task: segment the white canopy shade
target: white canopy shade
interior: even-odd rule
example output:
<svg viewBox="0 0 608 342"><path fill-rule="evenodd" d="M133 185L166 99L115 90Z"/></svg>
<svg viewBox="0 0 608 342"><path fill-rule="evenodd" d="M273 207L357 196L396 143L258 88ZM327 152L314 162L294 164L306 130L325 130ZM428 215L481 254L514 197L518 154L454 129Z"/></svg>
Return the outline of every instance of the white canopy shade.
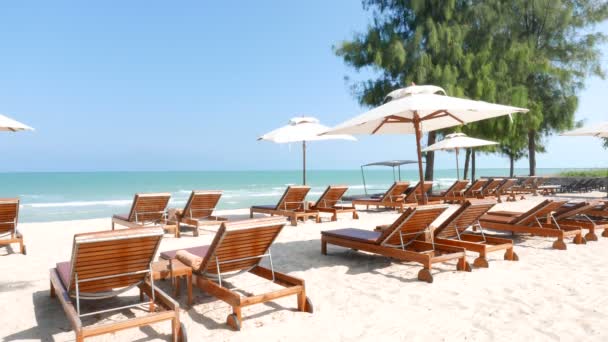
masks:
<svg viewBox="0 0 608 342"><path fill-rule="evenodd" d="M356 140L353 136L344 134L332 135L319 135L325 132L330 128L319 123L319 120L313 117L296 117L291 119L287 125L274 130L265 134L258 138L258 140L270 141L276 143L287 143L302 142L303 158L303 184L306 184L306 142L309 141L332 140Z"/></svg>
<svg viewBox="0 0 608 342"><path fill-rule="evenodd" d="M597 124L591 125L570 131L559 134L565 136L592 136L608 138L608 122L603 122Z"/></svg>
<svg viewBox="0 0 608 342"><path fill-rule="evenodd" d="M325 132L330 128L319 123L319 120L313 117L297 117L291 119L287 125L274 130L265 134L258 138L258 140L264 140L279 143L288 143L308 141L331 140L356 140L353 136L344 134L336 135L318 135Z"/></svg>
<svg viewBox="0 0 608 342"><path fill-rule="evenodd" d="M446 135L444 139L439 142L429 146L421 151L426 152L440 150L455 150L456 154L456 162L457 178L459 178L458 150L461 148L468 148L492 145L498 144L497 142L474 138L469 137L463 133L454 133Z"/></svg>
<svg viewBox="0 0 608 342"><path fill-rule="evenodd" d="M422 161L420 142L423 133L483 120L520 112L528 112L528 109L502 105L447 96L442 88L434 86L413 86L397 90L388 94L386 98L388 102L341 124L329 130L324 134L416 134L416 139L419 163L419 171L420 181L423 182Z"/></svg>
<svg viewBox="0 0 608 342"><path fill-rule="evenodd" d="M469 148L483 146L493 145L497 145L498 142L491 141L469 137L463 133L455 133L446 135L444 139L436 143L429 146L422 150L424 152L439 150L456 150L460 148Z"/></svg>
<svg viewBox="0 0 608 342"><path fill-rule="evenodd" d="M33 128L26 125L8 117L0 114L0 131L9 131L13 132L20 131L24 131L28 130L31 131L35 130Z"/></svg>

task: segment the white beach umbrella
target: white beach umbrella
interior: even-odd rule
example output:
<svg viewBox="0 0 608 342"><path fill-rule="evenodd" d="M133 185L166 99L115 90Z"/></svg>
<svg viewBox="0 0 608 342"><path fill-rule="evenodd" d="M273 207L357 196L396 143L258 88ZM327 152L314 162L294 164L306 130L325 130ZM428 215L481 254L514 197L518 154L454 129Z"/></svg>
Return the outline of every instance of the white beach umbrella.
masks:
<svg viewBox="0 0 608 342"><path fill-rule="evenodd" d="M591 136L608 138L608 122L603 122L597 124L591 125L577 129L561 133L560 135L565 136Z"/></svg>
<svg viewBox="0 0 608 342"><path fill-rule="evenodd" d="M497 145L497 142L480 139L469 137L463 133L455 133L446 135L444 139L423 149L422 152L434 151L439 150L455 150L456 158L457 179L459 179L459 169L458 152L460 148L469 148L492 145Z"/></svg>
<svg viewBox="0 0 608 342"><path fill-rule="evenodd" d="M303 161L303 184L306 185L306 142L309 141L332 140L357 140L350 135L345 134L331 135L318 135L326 131L330 128L319 123L319 120L313 117L296 117L291 119L287 125L274 130L265 134L257 139L260 140L270 141L276 143L293 143L302 142Z"/></svg>
<svg viewBox="0 0 608 342"><path fill-rule="evenodd" d="M603 138L608 138L608 122L597 123L599 124L590 125L577 129L561 133L560 135L565 136L591 136ZM608 186L607 188L607 198L608 196ZM606 178L608 179L608 173Z"/></svg>
<svg viewBox="0 0 608 342"><path fill-rule="evenodd" d="M34 130L34 129L26 125L8 117L0 114L0 131L9 131L14 132L19 131Z"/></svg>
<svg viewBox="0 0 608 342"><path fill-rule="evenodd" d="M419 173L420 181L423 182L422 160L420 140L423 133L460 125L519 112L527 112L527 109L502 105L447 96L442 88L434 86L414 86L397 90L388 94L384 104L339 125L325 133L330 134L415 134L416 138L419 166Z"/></svg>

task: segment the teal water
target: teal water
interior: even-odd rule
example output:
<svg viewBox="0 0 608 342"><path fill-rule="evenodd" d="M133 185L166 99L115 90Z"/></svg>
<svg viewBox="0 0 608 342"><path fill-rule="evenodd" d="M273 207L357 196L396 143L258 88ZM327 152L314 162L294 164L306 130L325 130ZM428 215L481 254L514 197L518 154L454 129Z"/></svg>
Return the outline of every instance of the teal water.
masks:
<svg viewBox="0 0 608 342"><path fill-rule="evenodd" d="M172 196L171 205L177 207L184 205L191 190L223 190L224 194L219 204L219 209L245 208L253 204L275 204L287 185L301 183L301 171L204 171L182 172L79 172L19 173L0 173L0 197L17 197L21 198L20 222L36 222L83 219L108 217L115 213L127 212L135 192L170 192ZM312 187L309 197L310 201L316 199L328 184L345 184L351 186L348 194L352 195L364 193L360 170L313 170L308 172L307 182ZM393 182L393 175L390 169L370 169L365 172L368 189L376 192L384 190ZM435 189L448 187L456 178L455 170L435 170ZM509 173L507 169L481 169L477 171L477 176L504 176ZM401 179L417 182L417 171L411 166L401 170ZM557 174L561 169L538 169L539 174ZM528 170L520 169L515 172L524 176Z"/></svg>

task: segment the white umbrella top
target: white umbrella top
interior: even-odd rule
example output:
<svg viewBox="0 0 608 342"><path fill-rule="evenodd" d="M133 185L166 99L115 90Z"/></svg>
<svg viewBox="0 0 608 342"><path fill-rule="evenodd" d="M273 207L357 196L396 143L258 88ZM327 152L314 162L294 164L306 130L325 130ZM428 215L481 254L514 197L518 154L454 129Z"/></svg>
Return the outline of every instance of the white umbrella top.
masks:
<svg viewBox="0 0 608 342"><path fill-rule="evenodd" d="M410 86L390 93L387 97L388 102L341 124L329 130L326 134L413 134L417 132L413 121L418 120L421 132L428 132L519 112L528 112L527 109L447 96L438 93L446 93L442 88L434 86Z"/></svg>
<svg viewBox="0 0 608 342"><path fill-rule="evenodd" d="M29 130L31 131L35 129L26 125L10 118L6 116L0 114L0 131L10 131L12 132Z"/></svg>
<svg viewBox="0 0 608 342"><path fill-rule="evenodd" d="M597 124L591 125L570 131L559 134L565 136L592 136L608 138L608 122L603 122Z"/></svg>
<svg viewBox="0 0 608 342"><path fill-rule="evenodd" d="M463 148L469 148L483 146L493 145L497 145L497 142L480 139L469 137L463 133L455 133L446 135L444 139L436 143L429 146L422 150L424 152L439 150L449 150Z"/></svg>
<svg viewBox="0 0 608 342"><path fill-rule="evenodd" d="M287 125L274 130L265 134L258 138L258 140L262 140L271 141L277 143L287 143L324 140L356 140L353 136L341 134L335 135L318 135L326 131L330 128L319 123L319 120L313 117L296 117L291 119Z"/></svg>

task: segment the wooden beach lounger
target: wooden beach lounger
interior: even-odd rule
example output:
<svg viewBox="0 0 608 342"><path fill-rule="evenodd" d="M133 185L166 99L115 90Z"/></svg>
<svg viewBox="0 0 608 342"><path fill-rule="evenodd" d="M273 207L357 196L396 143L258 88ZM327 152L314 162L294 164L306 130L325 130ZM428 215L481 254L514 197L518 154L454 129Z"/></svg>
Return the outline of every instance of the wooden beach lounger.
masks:
<svg viewBox="0 0 608 342"><path fill-rule="evenodd" d="M507 179L501 184L500 184L498 188L494 191L494 195L499 203L502 202L502 196L506 196L506 200L509 201L516 201L516 195L511 192L510 189L514 186L516 185L518 180L515 178L509 178L511 179Z"/></svg>
<svg viewBox="0 0 608 342"><path fill-rule="evenodd" d="M169 193L147 193L145 194L139 193L135 195L129 214L117 214L112 216L112 230L114 230L116 224L130 228L154 227L159 226L164 228L168 225L166 221L167 215L167 206L171 196Z"/></svg>
<svg viewBox="0 0 608 342"><path fill-rule="evenodd" d="M161 253L161 258L170 260L176 258L185 264L193 268L194 283L203 291L229 304L233 312L227 316L227 324L236 330L240 330L242 318L242 308L248 306L266 302L288 296L297 295L297 310L312 313L313 309L312 304L306 296L304 280L273 270L270 248L273 242L285 225L285 220L274 218L258 219L222 223L211 245L189 248L182 250L169 251ZM238 292L225 286L224 280L232 275L242 274L246 272L261 277L283 287L282 289L266 293L254 295L242 295ZM260 261L267 256L270 261L270 268L260 266Z"/></svg>
<svg viewBox="0 0 608 342"><path fill-rule="evenodd" d="M513 240L489 236L483 233L483 228L479 222L479 218L494 206L496 202L493 200L473 200L467 201L462 205L447 219L434 229L433 233L436 243L460 247L479 254L479 257L474 260L474 266L479 267L488 267L487 254L491 252L505 250L504 260L518 261L518 257L513 250ZM480 228L480 234L467 231L468 227L476 226Z"/></svg>
<svg viewBox="0 0 608 342"><path fill-rule="evenodd" d="M598 216L592 217L587 213L594 210L601 203L597 202L577 202L579 203L565 205L556 212L555 217L558 226L563 224L580 227L589 231L585 236L586 241L598 241L596 230L603 230L602 235L604 237L608 237L608 217L602 217Z"/></svg>
<svg viewBox="0 0 608 342"><path fill-rule="evenodd" d="M469 183L469 180L458 180L452 184L449 188L444 191L437 193L432 193L429 198L429 201L432 202L436 201L451 202L458 201L462 199Z"/></svg>
<svg viewBox="0 0 608 342"><path fill-rule="evenodd" d="M480 219L480 223L484 228L515 233L527 233L538 236L551 237L555 237L556 239L553 244L553 248L563 250L567 249L564 238L573 237L574 244L584 244L586 242L582 235L582 231L580 227L567 225L561 225L557 227L551 223L553 218L553 213L561 207L567 201L560 201L544 200L526 212L490 212L484 215Z"/></svg>
<svg viewBox="0 0 608 342"><path fill-rule="evenodd" d="M351 228L332 230L322 232L321 247L322 254L327 255L327 244L340 246L377 254L403 261L417 262L423 264L423 269L419 271L418 276L419 280L431 283L433 279L431 268L433 264L457 259L457 270L470 272L471 268L466 259L466 253L464 248L423 241L426 233L430 233L430 225L448 206L429 206L427 207L413 207L406 209L394 223L380 231L373 231Z"/></svg>
<svg viewBox="0 0 608 342"><path fill-rule="evenodd" d="M177 229L175 229L175 236L180 238L181 234L180 228L184 225L187 227L192 229L194 236L199 236L199 227L213 225L219 225L222 221L226 221L228 219L222 217L214 216L213 213L222 195L222 191L192 191L192 192L183 210L179 211L175 213L177 220Z"/></svg>
<svg viewBox="0 0 608 342"><path fill-rule="evenodd" d="M483 178L479 178L474 182L460 195L455 193L452 196L452 202L460 202L464 203L465 199L478 198L483 198L482 193L483 188L488 184L488 180Z"/></svg>
<svg viewBox="0 0 608 342"><path fill-rule="evenodd" d="M141 228L135 229L79 234L74 236L71 261L58 263L56 268L50 269L50 296L58 298L75 333L77 342L83 342L85 338L166 321L172 321L172 341L184 341L185 332L179 318L179 305L162 291L155 287L151 277L152 273L151 265L163 235L163 230L159 228ZM94 312L81 312L81 300L85 299L102 301L119 295L134 287L138 287L140 292L140 302L111 309L105 309ZM84 326L81 317L98 317L103 313L136 307L144 308L147 314L124 320L92 325ZM149 299L145 302L143 294Z"/></svg>
<svg viewBox="0 0 608 342"><path fill-rule="evenodd" d="M353 205L342 204L341 200L343 196L348 190L348 186L336 185L328 186L324 192L316 202L310 204L310 209L313 210L332 214L331 221L337 221L337 215L343 213L351 213L353 219L358 219L358 215L356 209Z"/></svg>
<svg viewBox="0 0 608 342"><path fill-rule="evenodd" d="M20 247L20 253L25 255L27 253L22 234L17 230L19 207L19 199L15 198L11 199L0 199L0 246L6 246L14 243L18 243Z"/></svg>
<svg viewBox="0 0 608 342"><path fill-rule="evenodd" d="M253 218L254 213L268 214L272 216L276 215L280 216L284 216L290 219L292 226L297 226L298 220L301 219L314 218L318 224L320 221L318 211L309 210L305 207L306 205L305 198L311 188L307 186L289 186L286 190L279 201L276 205L255 205L250 208L250 218Z"/></svg>
<svg viewBox="0 0 608 342"><path fill-rule="evenodd" d="M356 205L365 205L367 210L369 210L369 206L384 207L397 209L399 212L403 212L404 208L404 203L405 197L404 192L409 188L409 182L403 182L397 181L389 188L381 198L361 198L353 200L352 203L353 207L356 207Z"/></svg>
<svg viewBox="0 0 608 342"><path fill-rule="evenodd" d="M404 202L407 204L422 204L424 200L423 198L420 198L420 181L413 188L409 188L405 197ZM432 188L434 182L430 181L424 181L423 193L428 201L428 194ZM435 201L438 202L440 201Z"/></svg>
<svg viewBox="0 0 608 342"><path fill-rule="evenodd" d="M482 188L480 194L481 194L480 198L482 198L494 196L497 197L496 192L500 187L500 186L505 180L501 178L494 178L486 184L486 186Z"/></svg>

